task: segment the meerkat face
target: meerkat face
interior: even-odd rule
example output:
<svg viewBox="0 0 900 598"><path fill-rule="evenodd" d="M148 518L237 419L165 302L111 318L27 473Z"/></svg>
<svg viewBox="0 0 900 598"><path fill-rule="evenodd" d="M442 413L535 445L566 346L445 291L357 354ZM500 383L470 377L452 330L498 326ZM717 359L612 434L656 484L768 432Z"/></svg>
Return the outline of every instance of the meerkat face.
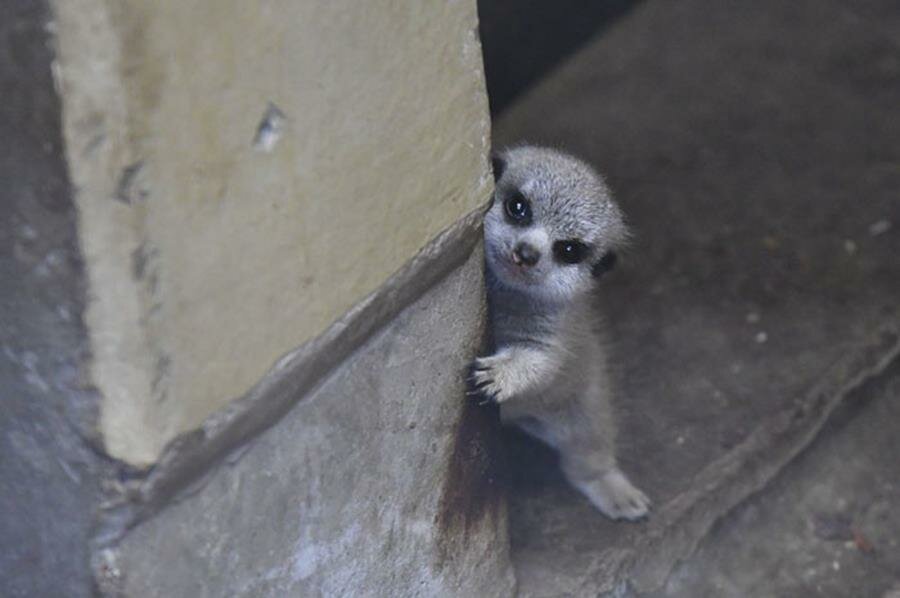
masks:
<svg viewBox="0 0 900 598"><path fill-rule="evenodd" d="M591 288L598 277L615 263L614 249L624 242L627 232L621 215L601 177L583 162L554 150L526 146L509 150L494 159L496 186L493 203L485 218L485 248L488 267L501 283L542 300L565 301Z"/></svg>

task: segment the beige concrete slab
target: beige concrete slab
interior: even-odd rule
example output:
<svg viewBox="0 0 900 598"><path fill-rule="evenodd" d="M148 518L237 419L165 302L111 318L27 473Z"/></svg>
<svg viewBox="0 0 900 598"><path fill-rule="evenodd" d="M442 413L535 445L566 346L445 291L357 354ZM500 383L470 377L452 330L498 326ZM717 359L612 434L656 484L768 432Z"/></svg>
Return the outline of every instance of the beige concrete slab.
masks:
<svg viewBox="0 0 900 598"><path fill-rule="evenodd" d="M114 456L142 466L154 462L165 444L250 388L281 355L311 338L376 287L442 229L487 199L492 187L486 160L489 129L474 2L410 3L397 0L301 2L58 0L55 5L59 55L55 70L61 93L70 173L77 190L80 240L90 282L87 316L93 347L92 378L104 397L100 422L107 451Z"/></svg>

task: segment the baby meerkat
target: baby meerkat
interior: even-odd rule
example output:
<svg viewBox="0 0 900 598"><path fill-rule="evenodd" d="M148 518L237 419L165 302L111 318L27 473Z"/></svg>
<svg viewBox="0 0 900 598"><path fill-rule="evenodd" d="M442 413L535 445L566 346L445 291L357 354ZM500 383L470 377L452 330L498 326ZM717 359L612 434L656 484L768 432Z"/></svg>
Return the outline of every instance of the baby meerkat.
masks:
<svg viewBox="0 0 900 598"><path fill-rule="evenodd" d="M475 359L470 377L476 391L500 403L503 422L513 424L558 450L565 475L601 512L614 519L637 520L647 514L651 502L618 468L615 453L615 426L610 405L612 390L607 370L602 325L591 295L600 276L615 263L614 250L625 242L628 234L623 218L602 178L590 166L573 157L552 149L524 146L504 151L494 159L496 186L493 204L484 219L488 311L495 353Z"/></svg>

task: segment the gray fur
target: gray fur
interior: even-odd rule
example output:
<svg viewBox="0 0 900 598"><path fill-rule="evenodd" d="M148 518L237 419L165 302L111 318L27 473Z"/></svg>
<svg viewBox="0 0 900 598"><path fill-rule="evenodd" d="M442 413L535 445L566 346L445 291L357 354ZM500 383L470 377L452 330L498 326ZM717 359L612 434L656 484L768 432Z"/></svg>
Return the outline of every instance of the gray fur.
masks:
<svg viewBox="0 0 900 598"><path fill-rule="evenodd" d="M607 252L621 246L629 236L621 213L602 178L590 166L562 152L528 145L504 151L499 157L503 167L498 177L494 202L484 219L489 315L495 353L474 360L472 377L475 387L501 404L502 418L557 449L567 478L600 510L613 519L639 519L648 513L649 501L618 469L615 456L615 428L610 402L612 391L606 367L606 355L599 315L595 311L591 297L597 281L590 270ZM587 245L587 258L579 264L560 263L553 257L553 242L576 239ZM506 212L505 201L518 192L531 204L532 220L529 225L513 224ZM541 254L536 265L516 264L513 250L523 242Z"/></svg>

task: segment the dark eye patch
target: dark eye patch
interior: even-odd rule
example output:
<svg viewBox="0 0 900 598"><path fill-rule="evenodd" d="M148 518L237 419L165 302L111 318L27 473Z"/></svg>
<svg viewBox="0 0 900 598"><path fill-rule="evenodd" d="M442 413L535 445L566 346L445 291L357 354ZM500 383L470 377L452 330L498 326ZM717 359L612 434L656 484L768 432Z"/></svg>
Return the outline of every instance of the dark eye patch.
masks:
<svg viewBox="0 0 900 598"><path fill-rule="evenodd" d="M526 226L532 223L532 210L529 202L520 192L514 192L504 201L504 206L507 218L512 224L519 226Z"/></svg>
<svg viewBox="0 0 900 598"><path fill-rule="evenodd" d="M593 264L591 271L594 277L599 278L607 272L613 269L617 261L617 257L616 253L612 251L607 251L597 262Z"/></svg>
<svg viewBox="0 0 900 598"><path fill-rule="evenodd" d="M561 263L573 265L581 262L585 260L589 252L588 246L582 242L577 240L558 240L553 245L553 253L556 260Z"/></svg>

